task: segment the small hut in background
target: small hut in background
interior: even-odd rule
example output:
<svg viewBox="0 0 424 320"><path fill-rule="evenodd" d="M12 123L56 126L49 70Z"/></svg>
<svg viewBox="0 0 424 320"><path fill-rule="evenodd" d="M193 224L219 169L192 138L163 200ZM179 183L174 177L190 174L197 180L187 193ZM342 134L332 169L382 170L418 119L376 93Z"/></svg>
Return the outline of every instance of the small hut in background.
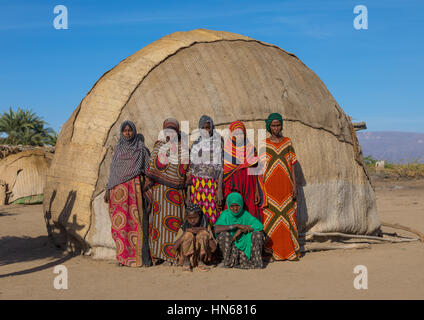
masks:
<svg viewBox="0 0 424 320"><path fill-rule="evenodd" d="M46 180L46 173L52 161L54 148L31 147L13 146L0 146L0 205L9 204L34 204L43 202L43 192Z"/></svg>
<svg viewBox="0 0 424 320"><path fill-rule="evenodd" d="M276 46L233 33L200 29L186 32L177 32L164 37L147 46L126 59L102 76L85 97L62 128L58 138L54 160L48 172L45 191L44 208L48 231L57 244L63 245L72 242L84 250L91 249L95 257L114 257L115 253L111 232L108 208L103 199L112 153L120 134L119 129L122 121L130 118L145 137L146 144L150 149L158 136L164 119L171 116L190 121L190 129L195 128L201 115L207 114L214 118L217 128L226 128L234 120L243 120L248 129L266 128L264 121L271 112L280 112L284 119L284 134L292 138L299 162L297 173L299 189L298 202L298 221L300 231L333 232L368 235L376 233L380 227L376 206L376 198L364 162L353 124L316 74L294 55Z"/></svg>

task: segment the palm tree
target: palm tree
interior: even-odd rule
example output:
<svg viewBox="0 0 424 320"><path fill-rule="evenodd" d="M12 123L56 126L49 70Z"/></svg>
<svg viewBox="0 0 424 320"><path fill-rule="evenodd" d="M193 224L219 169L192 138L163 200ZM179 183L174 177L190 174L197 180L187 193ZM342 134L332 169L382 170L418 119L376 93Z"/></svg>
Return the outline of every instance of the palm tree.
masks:
<svg viewBox="0 0 424 320"><path fill-rule="evenodd" d="M23 110L18 107L17 111L13 111L10 107L8 112L3 113L0 118L0 133L4 136L0 138L0 142L4 144L19 145L17 144L26 145L38 146L49 145L54 145L57 138L57 134L52 128L46 127L47 123L38 116L31 110Z"/></svg>
<svg viewBox="0 0 424 320"><path fill-rule="evenodd" d="M48 145L55 146L58 138L58 133L54 130L51 128L46 128L46 130L50 130L49 133L49 138L47 143L46 144Z"/></svg>

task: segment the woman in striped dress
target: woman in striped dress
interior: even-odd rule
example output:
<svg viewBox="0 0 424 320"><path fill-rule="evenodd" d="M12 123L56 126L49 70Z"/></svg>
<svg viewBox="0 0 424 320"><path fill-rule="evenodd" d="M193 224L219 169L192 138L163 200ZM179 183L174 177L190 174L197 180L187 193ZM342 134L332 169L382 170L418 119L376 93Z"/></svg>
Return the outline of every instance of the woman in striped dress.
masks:
<svg viewBox="0 0 424 320"><path fill-rule="evenodd" d="M186 187L186 176L189 160L188 147L182 147L181 135L178 120L171 118L164 121L163 127L166 138L158 140L155 144L150 159L146 174L148 181L146 184L146 194L150 203L150 249L155 265L165 261L170 265L175 261L176 255L173 246L176 236L184 217L184 210L185 196L184 191Z"/></svg>

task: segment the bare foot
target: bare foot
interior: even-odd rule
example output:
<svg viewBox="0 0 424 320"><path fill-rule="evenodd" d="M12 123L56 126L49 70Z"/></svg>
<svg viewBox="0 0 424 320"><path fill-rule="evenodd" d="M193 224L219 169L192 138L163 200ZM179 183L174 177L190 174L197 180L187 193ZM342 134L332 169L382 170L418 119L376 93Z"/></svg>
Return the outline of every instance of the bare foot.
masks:
<svg viewBox="0 0 424 320"><path fill-rule="evenodd" d="M183 271L192 271L191 269L191 265L189 260L187 259L185 259L183 263Z"/></svg>

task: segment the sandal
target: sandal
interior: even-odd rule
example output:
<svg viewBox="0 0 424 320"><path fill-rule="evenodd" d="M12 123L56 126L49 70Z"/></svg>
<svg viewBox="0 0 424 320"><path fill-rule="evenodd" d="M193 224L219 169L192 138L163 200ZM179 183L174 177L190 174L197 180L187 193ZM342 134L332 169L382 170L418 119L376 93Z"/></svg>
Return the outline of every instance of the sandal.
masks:
<svg viewBox="0 0 424 320"><path fill-rule="evenodd" d="M201 271L209 271L210 269L211 268L203 263L199 263L198 265L198 269Z"/></svg>
<svg viewBox="0 0 424 320"><path fill-rule="evenodd" d="M191 266L190 265L186 265L182 267L183 269L182 270L186 272L189 271L191 272L192 270L191 271Z"/></svg>

